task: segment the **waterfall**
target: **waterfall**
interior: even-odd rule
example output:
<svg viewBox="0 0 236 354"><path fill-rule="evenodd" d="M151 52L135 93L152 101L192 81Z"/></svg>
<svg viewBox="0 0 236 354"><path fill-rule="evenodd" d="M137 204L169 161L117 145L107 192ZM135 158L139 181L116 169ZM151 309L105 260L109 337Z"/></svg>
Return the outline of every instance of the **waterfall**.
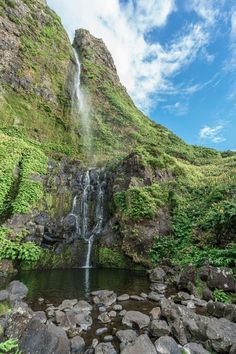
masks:
<svg viewBox="0 0 236 354"><path fill-rule="evenodd" d="M88 96L81 86L81 65L78 54L76 49L73 49L77 67L77 71L74 82L74 87L72 97L72 107L73 115L77 118L81 125L81 132L83 151L85 155L89 158L91 157L92 141L91 125L90 112L90 106Z"/></svg>
<svg viewBox="0 0 236 354"><path fill-rule="evenodd" d="M91 267L91 254L94 240L101 234L104 224L104 205L106 194L106 188L107 184L106 179L106 172L102 169L90 169L81 174L79 181L79 187L78 194L74 197L70 215L74 215L76 222L76 238L84 240L86 244L86 255L83 267L87 268Z"/></svg>

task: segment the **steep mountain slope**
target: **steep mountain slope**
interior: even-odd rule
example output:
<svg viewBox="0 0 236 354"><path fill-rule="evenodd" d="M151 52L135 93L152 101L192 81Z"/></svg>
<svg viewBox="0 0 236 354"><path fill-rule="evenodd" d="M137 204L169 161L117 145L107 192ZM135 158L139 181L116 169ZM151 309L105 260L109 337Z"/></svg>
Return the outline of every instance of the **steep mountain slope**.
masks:
<svg viewBox="0 0 236 354"><path fill-rule="evenodd" d="M121 237L119 242L116 236L111 240L112 229L108 230L104 238L100 240L104 250L99 246L100 262L112 262L112 252L105 248L112 244L112 250L117 241L117 253L120 248L134 261L149 265L150 259L150 250L153 246L151 254L153 260L157 261L164 257L169 257L179 264L191 262L201 264L208 259L215 264L233 265L236 253L235 242L236 200L236 153L221 153L211 149L188 145L164 127L153 122L137 109L119 80L113 60L102 40L94 38L88 31L80 29L76 32L74 47L78 50L82 64L82 83L91 103L91 113L93 141L93 151L99 161L104 161L114 158L120 158L130 152L130 155L114 167L113 196L114 200L113 221ZM113 259L117 259L116 253Z"/></svg>
<svg viewBox="0 0 236 354"><path fill-rule="evenodd" d="M58 16L46 6L46 2L33 0L0 0L0 34L1 38L0 59L0 87L1 93L0 98L1 130L10 135L21 136L26 139L36 141L45 151L66 152L71 154L73 149L78 145L78 136L75 132L76 128L71 112L71 93L76 67L70 42Z"/></svg>
<svg viewBox="0 0 236 354"><path fill-rule="evenodd" d="M236 228L236 154L229 152L221 153L216 150L188 145L166 128L152 121L137 109L119 80L113 60L103 41L94 37L87 31L81 29L77 31L73 45L78 53L81 64L81 85L86 104L86 112L74 112L72 108L76 82L76 58L66 34L58 18L42 0L0 0L0 26L2 42L0 50L0 81L2 93L0 99L0 241L3 246L0 252L0 259L19 261L25 267L61 267L79 265L86 245L75 232L75 217L70 213L75 199L81 197L82 184L80 180L90 166L103 166L106 179L106 217L101 237L94 243L93 262L101 266L133 267L135 263L147 266L164 258L170 258L176 263L185 264L191 262L199 265L208 260L213 264L235 266L236 253L235 240Z"/></svg>

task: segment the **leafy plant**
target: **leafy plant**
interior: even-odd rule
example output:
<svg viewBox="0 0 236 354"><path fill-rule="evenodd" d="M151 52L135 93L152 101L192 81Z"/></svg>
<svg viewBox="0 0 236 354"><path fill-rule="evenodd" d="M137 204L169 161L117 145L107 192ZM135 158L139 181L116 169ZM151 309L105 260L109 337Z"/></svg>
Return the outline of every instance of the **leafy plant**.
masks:
<svg viewBox="0 0 236 354"><path fill-rule="evenodd" d="M16 339L8 339L7 341L0 343L0 354L5 354L3 353L12 354L20 354L22 353L19 348L18 344L18 340Z"/></svg>
<svg viewBox="0 0 236 354"><path fill-rule="evenodd" d="M10 236L10 230L4 227L0 227L0 242L1 246L0 251L0 260L6 259L15 260L19 260L25 263L32 263L37 262L40 258L42 254L42 250L39 246L32 242L24 242L25 233L24 231L19 234L13 239L9 238Z"/></svg>
<svg viewBox="0 0 236 354"><path fill-rule="evenodd" d="M226 293L223 290L219 289L215 289L213 293L214 299L216 301L228 304L231 303L231 299L230 295Z"/></svg>

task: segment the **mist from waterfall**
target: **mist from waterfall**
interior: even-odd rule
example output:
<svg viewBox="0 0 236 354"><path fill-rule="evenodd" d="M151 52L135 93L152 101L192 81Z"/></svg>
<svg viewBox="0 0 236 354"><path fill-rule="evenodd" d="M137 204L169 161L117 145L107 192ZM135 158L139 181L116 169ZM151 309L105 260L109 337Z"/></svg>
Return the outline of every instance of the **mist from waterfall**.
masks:
<svg viewBox="0 0 236 354"><path fill-rule="evenodd" d="M79 57L77 50L73 48L74 55L76 60L77 70L74 82L74 88L72 96L72 111L74 115L78 121L81 127L82 150L84 155L87 159L91 158L92 154L92 141L91 118L91 113L90 109L89 98L86 92L81 86L81 65Z"/></svg>

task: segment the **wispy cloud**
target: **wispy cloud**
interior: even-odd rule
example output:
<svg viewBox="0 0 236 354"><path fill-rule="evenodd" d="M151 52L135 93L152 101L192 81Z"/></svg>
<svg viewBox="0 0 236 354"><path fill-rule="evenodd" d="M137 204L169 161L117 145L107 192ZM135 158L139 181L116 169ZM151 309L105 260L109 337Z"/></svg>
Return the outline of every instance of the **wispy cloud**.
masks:
<svg viewBox="0 0 236 354"><path fill-rule="evenodd" d="M163 109L167 110L170 113L179 116L183 116L187 114L189 108L187 103L184 103L178 101L171 105L167 105L163 106Z"/></svg>
<svg viewBox="0 0 236 354"><path fill-rule="evenodd" d="M199 136L200 140L205 141L207 141L215 143L220 143L225 141L226 140L222 134L223 129L224 131L225 126L224 124L220 124L213 127L211 127L207 126L207 125L200 129Z"/></svg>
<svg viewBox="0 0 236 354"><path fill-rule="evenodd" d="M178 11L176 0L128 0L124 3L117 0L66 0L48 0L49 4L61 15L66 28L72 38L76 28L83 27L89 30L94 35L103 39L113 56L121 81L125 86L138 106L147 111L158 99L159 93L170 93L174 85L174 76L179 73L189 65L197 58L199 53L209 62L214 59L204 48L210 42L210 30L214 23L217 12L217 6L213 6L214 1L194 0L191 11L195 11L200 17L197 21L183 25L174 37L170 37L165 44L160 43L157 38L151 42L147 40L147 36L150 32L167 24L171 14Z"/></svg>

